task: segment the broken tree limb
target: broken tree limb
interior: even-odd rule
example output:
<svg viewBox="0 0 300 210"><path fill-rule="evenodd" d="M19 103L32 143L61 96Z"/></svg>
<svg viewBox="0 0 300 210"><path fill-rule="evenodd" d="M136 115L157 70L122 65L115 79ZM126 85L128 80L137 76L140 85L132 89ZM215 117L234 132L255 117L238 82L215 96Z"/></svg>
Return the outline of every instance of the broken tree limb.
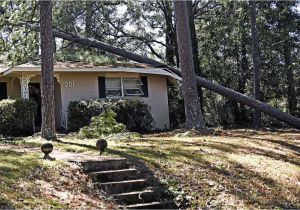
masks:
<svg viewBox="0 0 300 210"><path fill-rule="evenodd" d="M235 91L218 84L212 82L208 80L201 77L197 76L197 83L201 86L219 94L255 109L260 111L278 120L286 123L295 128L300 129L300 119L288 114L265 103L259 101ZM163 63L147 57L141 56L137 54L128 51L96 40L90 39L76 35L74 35L61 31L57 30L53 30L53 35L56 37L81 44L85 46L91 47L103 50L116 55L138 62L152 65L155 67L165 68L166 70L174 73L179 76L181 76L181 73L179 69L167 65Z"/></svg>

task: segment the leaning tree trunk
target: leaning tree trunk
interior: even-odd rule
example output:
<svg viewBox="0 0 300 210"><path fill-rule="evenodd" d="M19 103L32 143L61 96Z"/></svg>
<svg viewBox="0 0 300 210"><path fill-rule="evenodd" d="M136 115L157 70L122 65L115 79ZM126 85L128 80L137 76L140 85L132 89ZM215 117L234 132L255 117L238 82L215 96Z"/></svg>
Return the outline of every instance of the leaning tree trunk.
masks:
<svg viewBox="0 0 300 210"><path fill-rule="evenodd" d="M53 62L53 42L52 19L52 2L48 1L40 0L40 28L41 34L40 32L41 42L41 67L42 71L41 86L42 111L42 125L41 134L43 138L47 139L51 139L55 138L55 114L54 91L54 85Z"/></svg>
<svg viewBox="0 0 300 210"><path fill-rule="evenodd" d="M230 89L218 84L212 82L208 80L198 76L196 76L196 80L199 85L207 89L241 103L265 113L272 117L288 124L296 128L300 129L300 119L290 115L286 113L267 104ZM116 55L138 62L148 64L158 68L163 68L167 71L173 72L173 73L181 77L181 71L176 68L150 58L136 54L118 47L113 46L109 44L92 39L90 39L76 35L71 34L56 30L53 31L54 36L62 39L81 44L87 47L91 47L103 50ZM38 29L40 27L25 23L21 23L26 25L29 27Z"/></svg>
<svg viewBox="0 0 300 210"><path fill-rule="evenodd" d="M253 63L254 83L254 93L255 99L260 100L262 100L261 95L260 85L261 77L260 73L261 69L261 62L259 48L259 40L257 31L256 16L256 1L249 1L249 5L250 21L251 25L252 41L252 53ZM261 113L260 111L255 109L253 115L253 127L256 129L260 129Z"/></svg>
<svg viewBox="0 0 300 210"><path fill-rule="evenodd" d="M174 1L175 20L177 32L177 36L179 55L181 72L182 80L182 89L184 101L186 121L186 128L190 128L201 129L205 128L205 125L201 111L197 90L196 77L194 69L194 64L192 50L190 30L189 22L188 9L187 1Z"/></svg>

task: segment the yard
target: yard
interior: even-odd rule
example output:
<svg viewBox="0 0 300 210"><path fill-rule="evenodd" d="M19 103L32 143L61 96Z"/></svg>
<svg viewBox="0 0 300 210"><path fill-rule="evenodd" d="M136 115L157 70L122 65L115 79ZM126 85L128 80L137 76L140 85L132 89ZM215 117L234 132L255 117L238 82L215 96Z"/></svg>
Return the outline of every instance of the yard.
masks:
<svg viewBox="0 0 300 210"><path fill-rule="evenodd" d="M183 208L225 207L252 208L300 208L300 131L286 131L282 130L277 132L244 130L229 130L227 131L218 131L213 135L188 137L184 135L180 136L170 133L146 135L142 137L118 138L109 139L109 148L103 155L108 156L120 156L128 158L136 167L143 168L149 177L158 178L166 185L179 205ZM100 199L94 199L96 195L92 187L86 182L87 178L75 167L67 163L59 161L46 161L40 159L41 155L36 148L43 143L38 136L8 141L1 141L0 148L0 175L1 189L0 203L20 208L25 206L34 207L56 207L61 208L80 207L84 202L85 207L95 207L100 205L104 208L114 207L113 203ZM73 136L60 138L59 142L54 143L56 150L97 155L99 154L92 146L96 143L92 140L78 140ZM80 198L82 202L75 204L76 198Z"/></svg>

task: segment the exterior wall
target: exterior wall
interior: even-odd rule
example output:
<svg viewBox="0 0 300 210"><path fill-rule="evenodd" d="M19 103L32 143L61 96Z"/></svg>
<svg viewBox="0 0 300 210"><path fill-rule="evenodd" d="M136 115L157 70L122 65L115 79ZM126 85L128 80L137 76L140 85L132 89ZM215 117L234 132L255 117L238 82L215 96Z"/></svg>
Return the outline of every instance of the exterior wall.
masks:
<svg viewBox="0 0 300 210"><path fill-rule="evenodd" d="M0 78L0 82L6 82L7 84L7 94L8 98L15 99L15 98L19 98L20 96L20 83L18 78L1 77Z"/></svg>
<svg viewBox="0 0 300 210"><path fill-rule="evenodd" d="M135 73L59 73L59 83L55 78L55 94L56 116L56 122L59 127L60 123L60 110L67 111L69 103L72 101L86 100L91 99L99 99L98 80L98 76L104 76L108 78L118 77L129 78L137 78L141 76L147 76L148 80L148 89L149 97L140 97L140 99L146 102L151 108L151 113L154 119L154 128L163 130L165 129L169 129L169 117L168 102L167 87L166 76L158 75L146 75ZM7 82L8 98L20 98L21 96L20 92L21 88L19 78L0 77L0 82ZM36 76L30 79L32 83L40 83L40 76Z"/></svg>
<svg viewBox="0 0 300 210"><path fill-rule="evenodd" d="M141 99L147 103L151 108L151 112L154 119L154 127L163 130L168 129L170 128L169 117L168 95L167 92L167 82L166 77L157 75L148 75L148 87L149 97L141 97Z"/></svg>
<svg viewBox="0 0 300 210"><path fill-rule="evenodd" d="M62 110L67 111L69 103L72 101L86 100L91 99L99 99L98 82L98 76L104 76L110 78L115 77L132 78L141 76L135 73L74 73L61 73L60 76L61 96L62 102ZM169 129L169 113L168 106L167 85L165 76L155 75L146 75L148 78L148 87L149 97L141 97L140 99L146 102L151 108L151 112L154 119L154 128L163 130L165 129Z"/></svg>

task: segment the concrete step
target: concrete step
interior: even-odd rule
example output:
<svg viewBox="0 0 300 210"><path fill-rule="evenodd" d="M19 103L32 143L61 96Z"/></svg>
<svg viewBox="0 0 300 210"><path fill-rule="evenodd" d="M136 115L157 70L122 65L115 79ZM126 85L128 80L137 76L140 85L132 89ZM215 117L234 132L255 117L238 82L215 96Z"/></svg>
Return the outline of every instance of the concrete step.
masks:
<svg viewBox="0 0 300 210"><path fill-rule="evenodd" d="M111 198L117 201L118 204L124 204L129 205L139 203L146 203L153 202L160 199L160 196L155 192L156 191L151 189L151 190L136 191L124 193L116 194L112 195Z"/></svg>
<svg viewBox="0 0 300 210"><path fill-rule="evenodd" d="M137 204L125 206L125 209L178 209L178 208L174 202L175 201L163 201L159 202L155 202L147 203Z"/></svg>
<svg viewBox="0 0 300 210"><path fill-rule="evenodd" d="M99 160L89 160L82 162L83 170L86 172L105 171L112 170L128 169L130 166L130 165L125 158L119 158L121 159L117 159Z"/></svg>
<svg viewBox="0 0 300 210"><path fill-rule="evenodd" d="M130 169L113 170L105 171L93 172L89 173L93 181L98 182L110 182L128 180L137 179L138 177L138 173L137 169L133 168L128 168Z"/></svg>
<svg viewBox="0 0 300 210"><path fill-rule="evenodd" d="M102 190L109 194L116 194L128 192L138 190L142 190L145 186L145 179L138 179L134 180L118 181L114 182L96 183L96 187L97 186Z"/></svg>

